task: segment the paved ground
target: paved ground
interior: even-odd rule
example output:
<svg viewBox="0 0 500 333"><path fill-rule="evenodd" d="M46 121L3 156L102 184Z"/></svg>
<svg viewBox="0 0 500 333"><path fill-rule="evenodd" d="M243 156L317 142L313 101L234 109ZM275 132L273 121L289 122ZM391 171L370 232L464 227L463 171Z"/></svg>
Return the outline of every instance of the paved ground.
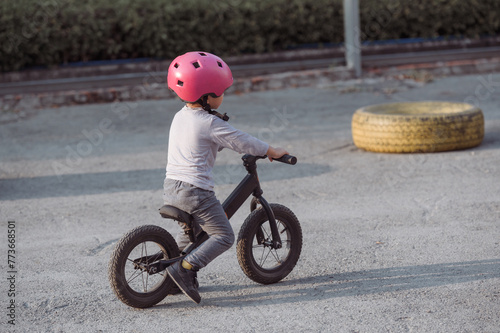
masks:
<svg viewBox="0 0 500 333"><path fill-rule="evenodd" d="M0 125L1 147L0 203L2 267L1 289L3 311L0 331L10 330L8 303L15 299L15 327L18 332L142 332L164 330L175 332L207 331L242 332L498 332L500 307L500 74L444 78L421 86L408 81L379 80L342 82L335 85L227 96L221 110L230 114L232 124L272 143L286 147L300 159L296 166L262 162L259 169L266 199L288 205L300 219L304 233L303 253L295 269L283 282L266 287L251 282L238 267L234 247L200 272L202 303L197 306L182 295L168 297L156 307L144 310L131 309L116 299L107 282L107 265L113 245L127 230L142 224L158 224L173 232L177 227L156 214L160 204L169 124L180 103L174 100L94 105L30 111L23 120L5 121ZM423 155L397 155L368 153L357 149L352 143L350 128L351 114L359 107L376 103L418 100L474 101L483 109L486 120L486 135L482 146L471 150ZM243 174L238 154L224 150L219 156L215 173L218 182L217 193L223 199ZM7 263L9 221L15 221L15 284L10 284ZM249 210L245 206L231 220L237 232ZM7 296L10 287L15 287L15 296Z"/></svg>

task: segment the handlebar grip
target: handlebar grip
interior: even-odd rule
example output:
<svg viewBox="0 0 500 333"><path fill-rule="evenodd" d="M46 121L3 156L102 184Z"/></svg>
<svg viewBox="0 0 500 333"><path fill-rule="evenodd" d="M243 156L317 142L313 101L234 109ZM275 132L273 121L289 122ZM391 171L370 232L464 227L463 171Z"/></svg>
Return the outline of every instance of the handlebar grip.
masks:
<svg viewBox="0 0 500 333"><path fill-rule="evenodd" d="M297 163L297 159L295 156L284 154L281 158L275 159L273 157L273 160L288 164L293 165L294 165Z"/></svg>

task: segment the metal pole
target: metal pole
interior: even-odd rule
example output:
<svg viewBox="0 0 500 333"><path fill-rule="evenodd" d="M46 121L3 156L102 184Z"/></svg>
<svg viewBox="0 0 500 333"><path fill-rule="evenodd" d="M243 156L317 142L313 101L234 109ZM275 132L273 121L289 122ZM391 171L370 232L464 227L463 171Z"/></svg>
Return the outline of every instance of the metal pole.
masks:
<svg viewBox="0 0 500 333"><path fill-rule="evenodd" d="M345 41L345 54L347 66L350 69L354 69L356 76L360 77L362 73L361 66L361 34L359 18L359 0L343 0L344 12L344 19Z"/></svg>

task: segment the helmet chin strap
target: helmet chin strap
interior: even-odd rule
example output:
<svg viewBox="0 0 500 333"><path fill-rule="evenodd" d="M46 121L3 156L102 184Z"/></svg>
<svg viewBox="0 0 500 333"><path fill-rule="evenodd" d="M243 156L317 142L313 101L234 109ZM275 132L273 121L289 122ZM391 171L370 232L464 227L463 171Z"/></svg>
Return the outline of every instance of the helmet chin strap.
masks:
<svg viewBox="0 0 500 333"><path fill-rule="evenodd" d="M216 116L225 121L228 121L229 119L229 115L228 117L226 113L222 114L221 114L216 111L211 109L210 105L208 102L208 95L206 95L202 97L200 103L201 104L203 109L209 113Z"/></svg>

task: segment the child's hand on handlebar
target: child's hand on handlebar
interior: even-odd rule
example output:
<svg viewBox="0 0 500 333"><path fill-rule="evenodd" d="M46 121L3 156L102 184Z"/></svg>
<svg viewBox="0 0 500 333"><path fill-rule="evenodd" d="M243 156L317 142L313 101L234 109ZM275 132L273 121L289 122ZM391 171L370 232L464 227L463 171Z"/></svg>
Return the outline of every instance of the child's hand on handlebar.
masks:
<svg viewBox="0 0 500 333"><path fill-rule="evenodd" d="M271 162L272 162L273 158L276 159L280 158L281 157L286 154L290 154L283 148L279 147L275 148L271 146L270 145L266 154Z"/></svg>

